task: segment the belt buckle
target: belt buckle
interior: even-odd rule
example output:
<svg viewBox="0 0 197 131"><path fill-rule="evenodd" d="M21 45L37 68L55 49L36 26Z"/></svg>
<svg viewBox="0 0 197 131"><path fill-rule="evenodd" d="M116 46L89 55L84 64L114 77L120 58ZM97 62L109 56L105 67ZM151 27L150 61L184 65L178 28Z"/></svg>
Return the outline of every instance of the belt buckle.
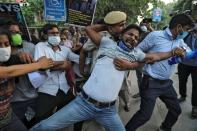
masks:
<svg viewBox="0 0 197 131"><path fill-rule="evenodd" d="M95 106L101 108L102 106L101 107L102 104L100 102L96 101L97 102L93 103Z"/></svg>
<svg viewBox="0 0 197 131"><path fill-rule="evenodd" d="M97 101L96 100L93 104L97 107L100 108L102 108L109 107L104 104L104 103Z"/></svg>
<svg viewBox="0 0 197 131"><path fill-rule="evenodd" d="M95 105L96 107L101 108L107 108L105 107L109 108L111 105L111 103L110 102L106 103L103 103L96 100L91 99L88 95L87 97L82 93L80 93L81 98L82 97L89 102Z"/></svg>
<svg viewBox="0 0 197 131"><path fill-rule="evenodd" d="M100 108L107 108L111 107L111 103L106 103L96 102L95 105Z"/></svg>

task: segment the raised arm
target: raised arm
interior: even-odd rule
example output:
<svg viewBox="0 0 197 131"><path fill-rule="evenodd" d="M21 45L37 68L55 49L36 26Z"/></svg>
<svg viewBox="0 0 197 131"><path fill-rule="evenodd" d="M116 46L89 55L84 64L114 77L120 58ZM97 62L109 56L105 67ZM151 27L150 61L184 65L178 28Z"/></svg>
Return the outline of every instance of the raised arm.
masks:
<svg viewBox="0 0 197 131"><path fill-rule="evenodd" d="M85 30L87 34L90 38L94 44L99 45L101 41L102 36L101 36L99 32L107 30L106 29L106 25L102 24L95 24L97 25L87 26Z"/></svg>

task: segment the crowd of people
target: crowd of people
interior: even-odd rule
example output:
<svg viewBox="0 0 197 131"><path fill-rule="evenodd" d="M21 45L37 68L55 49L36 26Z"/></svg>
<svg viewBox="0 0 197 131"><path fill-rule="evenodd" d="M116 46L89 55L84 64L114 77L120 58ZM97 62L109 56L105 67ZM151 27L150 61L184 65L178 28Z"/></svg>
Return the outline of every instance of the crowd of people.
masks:
<svg viewBox="0 0 197 131"><path fill-rule="evenodd" d="M77 27L71 26L67 28L61 29L55 24L45 24L42 29L40 39L36 39L36 43L24 40L20 27L16 22L11 21L6 23L0 27L0 124L0 130L5 131L52 131L59 130L74 125L73 131L81 131L84 121L94 119L108 131L135 131L149 120L152 114L157 98L161 99L165 104L168 110L166 117L158 129L160 131L171 131L173 126L176 122L181 114L181 108L179 103L185 101L186 97L186 85L188 77L191 73L192 79L192 110L191 114L193 118L197 118L197 62L195 58L189 60L184 58L185 54L189 51L197 49L197 22L190 16L186 14L178 14L172 17L167 27L163 30L154 30L151 26L151 19L144 19L139 25L133 24L126 25L128 15L120 11L110 11L103 19L96 22L96 24L88 26L83 29ZM136 70L136 76L138 80L139 93L132 97L141 97L140 109L133 115L125 126L119 116L115 103L120 95L126 104L124 108L126 112L132 110L131 101L131 92L130 77L131 70ZM178 65L179 91L181 97L177 98L176 92L173 86L173 82L170 78L173 73L176 66L175 64L169 64L169 59L175 56L181 57L181 61ZM31 80L33 75L34 81ZM36 83L39 86L35 87Z"/></svg>

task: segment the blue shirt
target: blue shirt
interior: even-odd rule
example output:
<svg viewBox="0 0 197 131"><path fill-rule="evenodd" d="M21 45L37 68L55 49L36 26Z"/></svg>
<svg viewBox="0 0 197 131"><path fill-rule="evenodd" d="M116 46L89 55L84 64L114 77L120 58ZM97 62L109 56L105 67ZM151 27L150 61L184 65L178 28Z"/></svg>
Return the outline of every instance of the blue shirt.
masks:
<svg viewBox="0 0 197 131"><path fill-rule="evenodd" d="M141 50L147 53L166 52L168 52L172 50L173 48L178 47L186 47L188 50L188 47L184 42L182 39L173 39L172 34L169 28L165 28L167 29L159 31L154 31L150 33L149 34L138 46ZM166 80L169 79L174 71L175 67L175 65L169 65L168 63L168 59L157 62L156 62L153 64L146 64L144 67L144 73L154 78L162 80Z"/></svg>
<svg viewBox="0 0 197 131"><path fill-rule="evenodd" d="M197 50L197 37L190 33L184 40L187 45L192 49L190 50ZM180 63L186 64L185 65L193 66L197 66L197 58L193 59L182 59L184 60Z"/></svg>

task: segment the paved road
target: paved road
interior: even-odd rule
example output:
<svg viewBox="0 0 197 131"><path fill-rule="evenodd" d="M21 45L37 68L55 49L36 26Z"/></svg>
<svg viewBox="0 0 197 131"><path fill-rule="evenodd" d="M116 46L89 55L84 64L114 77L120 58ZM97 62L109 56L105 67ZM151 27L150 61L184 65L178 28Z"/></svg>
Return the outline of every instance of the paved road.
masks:
<svg viewBox="0 0 197 131"><path fill-rule="evenodd" d="M188 96L186 102L182 103L181 104L182 109L182 113L178 121L174 127L173 126L173 131L197 131L197 119L191 119L190 114L191 116L191 111L192 107L190 103L191 103L191 78L189 78L188 87ZM167 111L165 105L159 100L158 99L155 107L154 112L149 122L148 122L137 130L138 131L156 131L160 125L160 124L165 117ZM121 99L120 100L119 113L125 125L132 116L139 108L140 100L140 98L134 99L132 97L131 106L132 104L131 111L129 112L125 112L123 108L125 106L124 105ZM83 127L83 131L105 131L101 126L93 121L89 121L85 123ZM131 76L132 80L132 82L131 84L133 89L132 90L132 94L134 94L138 92L136 76L134 71ZM176 74L174 74L172 78L174 82L174 86L177 92L178 92L178 79ZM64 130L65 131L72 131L72 127Z"/></svg>

